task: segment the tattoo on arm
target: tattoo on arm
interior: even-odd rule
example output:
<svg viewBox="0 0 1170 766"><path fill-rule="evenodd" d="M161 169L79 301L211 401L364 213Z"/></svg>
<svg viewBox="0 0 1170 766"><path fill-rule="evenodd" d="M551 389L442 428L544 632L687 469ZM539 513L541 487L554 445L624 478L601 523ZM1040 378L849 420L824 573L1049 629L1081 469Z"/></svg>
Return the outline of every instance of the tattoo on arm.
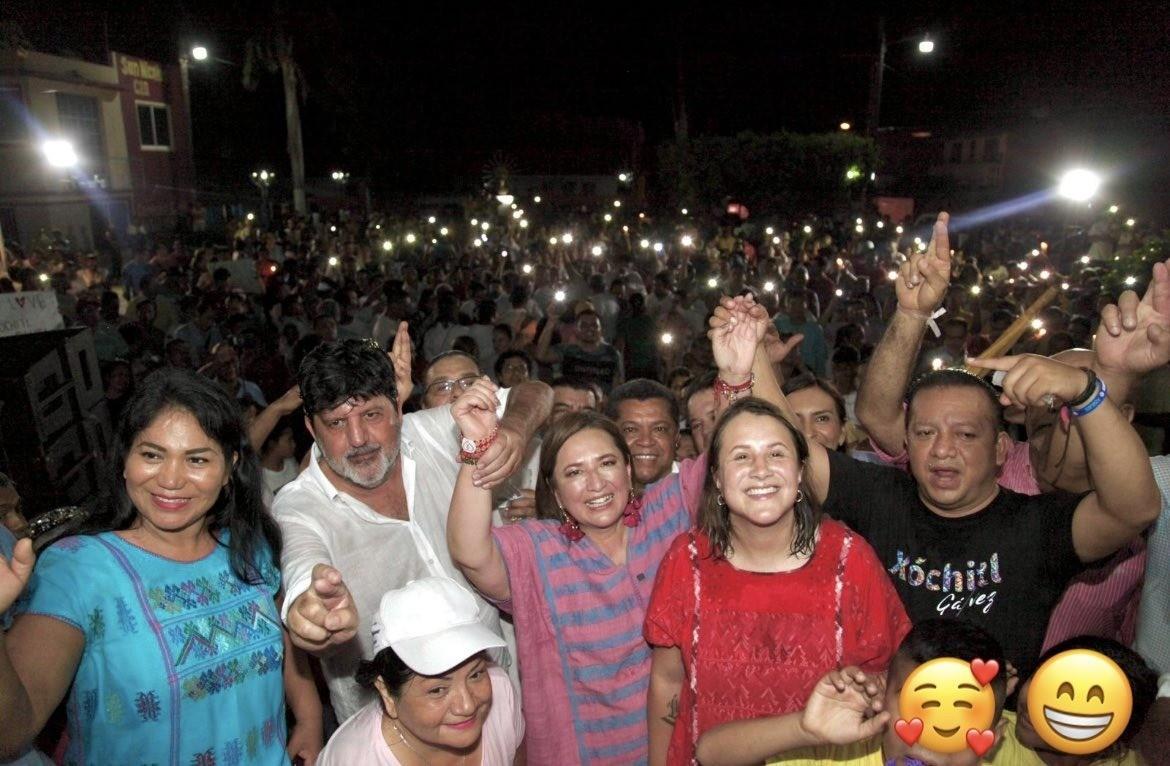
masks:
<svg viewBox="0 0 1170 766"><path fill-rule="evenodd" d="M661 718L663 722L673 727L678 718L679 708L679 698L677 694L668 702L666 715Z"/></svg>

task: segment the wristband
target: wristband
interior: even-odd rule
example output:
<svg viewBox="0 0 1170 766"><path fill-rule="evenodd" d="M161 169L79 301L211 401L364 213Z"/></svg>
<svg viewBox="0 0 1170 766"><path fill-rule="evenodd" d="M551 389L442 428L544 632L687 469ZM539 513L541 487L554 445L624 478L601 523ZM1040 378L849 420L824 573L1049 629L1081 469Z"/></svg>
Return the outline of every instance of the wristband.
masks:
<svg viewBox="0 0 1170 766"><path fill-rule="evenodd" d="M1097 387L1095 392L1088 402L1078 407L1069 407L1070 413L1075 417L1082 417L1088 415L1096 409L1106 400L1108 392L1105 382L1098 379L1095 382Z"/></svg>
<svg viewBox="0 0 1170 766"><path fill-rule="evenodd" d="M937 338L941 337L941 330L936 320L941 317L946 313L946 307L941 307L932 313L928 314L899 306L896 311L904 313L918 319L925 321L926 325L931 331L933 335Z"/></svg>
<svg viewBox="0 0 1170 766"><path fill-rule="evenodd" d="M485 454L487 450L494 442L498 433L498 423L487 436L477 441L472 440L465 436L461 438L461 448L458 456L459 462L469 465L476 465L479 459Z"/></svg>
<svg viewBox="0 0 1170 766"><path fill-rule="evenodd" d="M751 373L747 381L738 385L734 386L717 377L714 383L714 389L717 395L723 395L727 397L729 401L733 402L743 393L752 389L754 385L754 373Z"/></svg>
<svg viewBox="0 0 1170 766"><path fill-rule="evenodd" d="M1081 367L1089 376L1087 386L1079 395L1068 402L1070 408L1075 409L1084 405L1092 399L1096 391L1097 383L1099 379L1092 369L1085 367Z"/></svg>

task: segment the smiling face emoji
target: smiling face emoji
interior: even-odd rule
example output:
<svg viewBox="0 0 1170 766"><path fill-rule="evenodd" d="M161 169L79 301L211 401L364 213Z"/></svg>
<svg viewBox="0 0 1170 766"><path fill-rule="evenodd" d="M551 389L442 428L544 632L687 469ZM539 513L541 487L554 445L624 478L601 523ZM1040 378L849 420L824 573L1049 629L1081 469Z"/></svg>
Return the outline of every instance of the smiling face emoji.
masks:
<svg viewBox="0 0 1170 766"><path fill-rule="evenodd" d="M1073 649L1053 656L1040 666L1031 679L1027 695L1027 709L1030 722L1039 737L1049 746L1066 753L1079 755L1099 752L1113 744L1127 727L1132 711L1132 694L1127 677L1116 663L1102 654L1086 649Z"/></svg>
<svg viewBox="0 0 1170 766"><path fill-rule="evenodd" d="M982 684L974 677L970 663L954 658L947 657L929 661L919 666L907 677L899 696L900 716L910 722L919 718L921 725L918 741L922 746L939 753L957 753L968 747L967 735L970 730L981 732L991 728L995 717L996 703L991 684Z"/></svg>

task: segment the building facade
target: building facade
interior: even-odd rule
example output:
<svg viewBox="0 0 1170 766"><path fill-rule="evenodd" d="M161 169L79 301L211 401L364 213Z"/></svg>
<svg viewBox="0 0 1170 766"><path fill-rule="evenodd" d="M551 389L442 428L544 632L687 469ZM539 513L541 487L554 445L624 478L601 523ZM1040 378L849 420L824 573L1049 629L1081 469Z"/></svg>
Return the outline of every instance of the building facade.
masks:
<svg viewBox="0 0 1170 766"><path fill-rule="evenodd" d="M107 228L115 240L123 241L135 225L153 230L170 229L194 198L194 168L185 95L179 65L167 66L112 52L109 65L19 49L0 51L0 196L0 221L5 239L27 248L65 239L76 249L90 249ZM52 163L45 147L48 142L67 142L68 151L59 143Z"/></svg>

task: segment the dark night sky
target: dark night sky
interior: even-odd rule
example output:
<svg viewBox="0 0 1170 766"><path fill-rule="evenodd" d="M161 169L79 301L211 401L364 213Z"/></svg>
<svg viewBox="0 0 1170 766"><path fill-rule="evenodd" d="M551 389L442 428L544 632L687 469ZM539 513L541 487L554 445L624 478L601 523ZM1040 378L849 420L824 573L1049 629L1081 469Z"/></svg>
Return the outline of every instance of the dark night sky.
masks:
<svg viewBox="0 0 1170 766"><path fill-rule="evenodd" d="M676 54L681 51L691 129L693 133L731 133L741 130L831 130L843 119L863 124L870 54L876 52L878 12L885 16L890 40L928 32L938 44L933 58L922 59L912 41L890 45L882 125L956 128L1040 118L1092 124L1137 123L1154 139L1170 143L1170 12L1163 3L987 2L849 3L823 0L815 3L499 3L385 2L359 9L356 3L287 4L310 94L304 113L309 174L340 163L358 174L371 171L397 185L445 189L500 148L545 140L531 126L541 114L619 118L641 125L650 147L671 135ZM39 49L101 58L105 45L130 53L173 61L183 39L206 41L215 54L240 64L244 40L263 20L271 2L84 3L6 0L4 12ZM242 91L239 67L220 64L194 71L192 85L198 155L217 170L264 161L283 166L283 104L275 76L254 95Z"/></svg>

